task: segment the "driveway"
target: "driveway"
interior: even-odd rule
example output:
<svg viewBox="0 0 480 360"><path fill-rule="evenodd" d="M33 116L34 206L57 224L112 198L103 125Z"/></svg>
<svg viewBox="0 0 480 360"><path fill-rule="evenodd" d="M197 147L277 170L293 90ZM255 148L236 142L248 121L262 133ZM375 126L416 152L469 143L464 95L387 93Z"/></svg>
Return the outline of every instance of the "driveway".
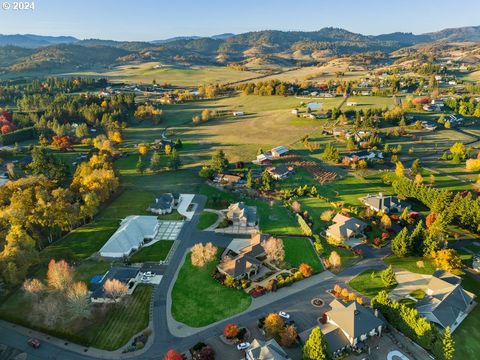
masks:
<svg viewBox="0 0 480 360"><path fill-rule="evenodd" d="M426 275L414 273L407 271L404 270L395 272L398 284L396 288L391 291L390 296L392 299L397 301L405 297L415 290L420 289L425 291L429 281L432 275Z"/></svg>

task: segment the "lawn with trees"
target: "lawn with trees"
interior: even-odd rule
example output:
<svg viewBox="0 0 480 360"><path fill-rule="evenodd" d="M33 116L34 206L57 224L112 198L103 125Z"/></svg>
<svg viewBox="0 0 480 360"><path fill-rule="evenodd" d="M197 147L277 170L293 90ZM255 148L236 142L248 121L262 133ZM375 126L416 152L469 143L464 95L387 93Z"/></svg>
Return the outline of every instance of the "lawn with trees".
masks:
<svg viewBox="0 0 480 360"><path fill-rule="evenodd" d="M219 260L222 249L219 249L215 259L204 266L200 268L192 265L192 261L191 254L188 254L180 270L172 292L172 314L174 319L187 325L194 327L201 327L229 317L247 309L251 302L251 297L242 290L232 288L228 288L214 280L211 275L212 270L214 269Z"/></svg>
<svg viewBox="0 0 480 360"><path fill-rule="evenodd" d="M308 238L300 237L282 237L285 253L285 262L293 267L298 267L300 264L305 263L311 266L314 272L317 272L323 270L323 266L316 253L313 246Z"/></svg>
<svg viewBox="0 0 480 360"><path fill-rule="evenodd" d="M355 277L349 282L349 286L363 295L370 297L374 296L383 290L389 292L395 288L396 284L397 283L386 285L382 278L382 271L370 270L366 270Z"/></svg>

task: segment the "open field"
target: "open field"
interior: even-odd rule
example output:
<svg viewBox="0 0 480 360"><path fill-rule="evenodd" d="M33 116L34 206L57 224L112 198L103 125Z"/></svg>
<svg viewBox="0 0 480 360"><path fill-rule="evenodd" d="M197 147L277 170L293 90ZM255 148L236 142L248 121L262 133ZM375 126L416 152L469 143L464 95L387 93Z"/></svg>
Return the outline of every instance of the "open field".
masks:
<svg viewBox="0 0 480 360"><path fill-rule="evenodd" d="M262 75L251 71L239 71L223 66L204 66L176 67L167 65L157 68L154 67L160 65L157 61L144 63L132 64L119 66L112 70L99 72L90 71L70 73L65 75L85 76L106 77L114 82L137 83L143 83L150 84L155 80L157 84L169 84L177 86L193 87L205 83L228 83L252 78Z"/></svg>
<svg viewBox="0 0 480 360"><path fill-rule="evenodd" d="M188 254L176 280L172 293L172 315L178 321L193 327L201 327L231 316L247 309L251 302L251 297L243 291L232 288L228 288L217 282L210 276L211 272L219 261L219 257L222 250L219 249L216 259L209 263L203 268L194 267L191 262L191 255Z"/></svg>
<svg viewBox="0 0 480 360"><path fill-rule="evenodd" d="M368 297L372 297L379 293L380 291L384 290L388 292L395 288L396 284L391 286L385 286L381 278L381 271L371 270L366 270L354 278L348 283L350 287L362 294Z"/></svg>
<svg viewBox="0 0 480 360"><path fill-rule="evenodd" d="M169 240L161 240L151 246L143 247L132 255L130 258L130 262L157 262L165 259L167 256L174 242L175 241Z"/></svg>
<svg viewBox="0 0 480 360"><path fill-rule="evenodd" d="M285 262L294 267L298 267L301 263L305 263L311 266L315 273L324 269L309 239L300 237L282 237L285 251Z"/></svg>

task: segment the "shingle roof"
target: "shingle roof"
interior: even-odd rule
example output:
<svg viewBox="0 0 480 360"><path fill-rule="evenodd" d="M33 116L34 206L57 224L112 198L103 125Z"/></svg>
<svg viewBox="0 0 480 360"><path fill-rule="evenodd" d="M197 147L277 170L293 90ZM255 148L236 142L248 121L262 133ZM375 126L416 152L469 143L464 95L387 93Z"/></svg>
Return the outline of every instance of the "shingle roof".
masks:
<svg viewBox="0 0 480 360"><path fill-rule="evenodd" d="M283 360L288 359L287 354L273 338L267 341L263 341L255 339L252 342L250 347L247 351L247 358L251 359L260 360Z"/></svg>
<svg viewBox="0 0 480 360"><path fill-rule="evenodd" d="M103 276L102 280L94 285L92 289L91 298L105 298L106 296L104 289L104 285L107 280L112 279L116 279L120 281L126 285L131 279L136 277L139 272L138 268L124 267L113 267Z"/></svg>
<svg viewBox="0 0 480 360"><path fill-rule="evenodd" d="M148 207L151 209L155 209L166 210L170 209L174 201L174 195L171 193L167 193L156 196L155 201Z"/></svg>
<svg viewBox="0 0 480 360"><path fill-rule="evenodd" d="M327 313L328 317L341 329L352 338L356 338L371 331L371 330L376 329L384 323L379 318L374 315L372 311L354 301L347 304L345 304L335 299L330 304L332 310Z"/></svg>
<svg viewBox="0 0 480 360"><path fill-rule="evenodd" d="M100 250L100 254L103 256L112 256L108 254L118 254L118 257L129 254L133 249L138 248L145 238L154 236L158 226L158 221L156 216L129 216L122 221L119 228L117 230L103 246Z"/></svg>
<svg viewBox="0 0 480 360"><path fill-rule="evenodd" d="M341 214L336 214L333 220L334 224L329 227L327 231L340 238L348 238L365 228L367 224L360 220L355 218L350 218Z"/></svg>
<svg viewBox="0 0 480 360"><path fill-rule="evenodd" d="M438 270L433 275L427 287L427 294L423 299L416 303L416 307L420 314L429 314L433 315L443 327L452 326L460 315L467 312L471 302L475 297L475 295L465 290L461 286L461 278L455 275L449 273L442 270Z"/></svg>

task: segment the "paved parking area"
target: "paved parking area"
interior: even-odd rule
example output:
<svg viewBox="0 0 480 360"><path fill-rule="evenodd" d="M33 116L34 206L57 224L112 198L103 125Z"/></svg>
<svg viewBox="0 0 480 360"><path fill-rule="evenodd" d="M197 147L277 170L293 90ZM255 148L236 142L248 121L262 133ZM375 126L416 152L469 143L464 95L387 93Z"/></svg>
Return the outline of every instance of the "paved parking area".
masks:
<svg viewBox="0 0 480 360"><path fill-rule="evenodd" d="M159 221L160 226L156 238L155 236L155 240L161 240L159 239L168 240L176 240L185 222L181 221Z"/></svg>
<svg viewBox="0 0 480 360"><path fill-rule="evenodd" d="M397 301L403 298L408 295L415 290L420 289L425 291L429 281L432 275L424 275L402 270L403 271L396 271L395 273L398 284L396 288L391 291L390 296L392 299Z"/></svg>

